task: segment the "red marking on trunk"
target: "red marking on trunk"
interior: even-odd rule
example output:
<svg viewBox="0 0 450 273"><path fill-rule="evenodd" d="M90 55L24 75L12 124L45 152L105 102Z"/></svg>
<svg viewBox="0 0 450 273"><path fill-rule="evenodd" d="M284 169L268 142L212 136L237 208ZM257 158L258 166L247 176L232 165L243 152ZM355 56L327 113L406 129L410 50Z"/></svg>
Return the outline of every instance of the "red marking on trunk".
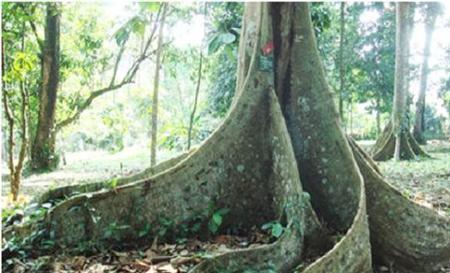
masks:
<svg viewBox="0 0 450 273"><path fill-rule="evenodd" d="M264 55L268 55L269 54L273 51L274 47L273 41L269 41L262 49Z"/></svg>

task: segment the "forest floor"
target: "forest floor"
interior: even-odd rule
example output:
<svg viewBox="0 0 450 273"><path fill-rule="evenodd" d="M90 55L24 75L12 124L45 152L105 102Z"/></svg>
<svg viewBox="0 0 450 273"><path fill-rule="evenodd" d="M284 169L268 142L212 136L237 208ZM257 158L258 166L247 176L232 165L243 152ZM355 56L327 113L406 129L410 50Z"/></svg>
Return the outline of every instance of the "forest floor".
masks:
<svg viewBox="0 0 450 273"><path fill-rule="evenodd" d="M66 273L105 273L109 272L132 273L181 273L189 271L203 260L209 259L217 255L244 248L254 248L269 243L271 239L268 235L255 230L248 236L244 237L224 235L218 235L208 240L190 239L179 240L175 243L171 244L158 244L157 240L147 247L135 247L130 250L122 249L111 249L100 251L92 255L82 253L75 255L61 252L56 255L35 257L30 256L25 258L14 258L8 259L13 273L38 273L43 272ZM2 268L8 268L7 264Z"/></svg>
<svg viewBox="0 0 450 273"><path fill-rule="evenodd" d="M379 163L380 169L387 179L386 180L411 199L424 206L437 210L439 214L445 214L450 215L450 143L439 141L429 141L429 144L424 147L432 158L421 158L416 160L395 162L393 160Z"/></svg>
<svg viewBox="0 0 450 273"><path fill-rule="evenodd" d="M68 254L61 252L56 255L36 257L27 256L21 259L14 258L8 259L13 273L34 272L58 272L62 273L77 272L137 272L158 273L187 272L202 260L217 254L244 247L254 247L267 243L272 239L270 235L256 229L246 237L222 235L214 236L208 240L204 241L194 238L181 241L171 244L159 244L155 241L146 247L135 248L131 250L118 249L101 251L94 255L81 254L77 255ZM423 158L406 162L400 162L388 161L379 163L380 168L389 182L404 194L422 205L434 208L440 213L450 213L450 142L436 141L431 141L424 148L433 157L428 159ZM54 172L33 175L24 179L22 187L22 200L29 200L34 196L52 187L78 183L84 183L112 178L116 176L125 175L137 172L147 167L149 163L148 153L144 150L135 147L115 154L104 152L83 152L67 154L66 159L67 164ZM7 181L2 182L3 205L7 205L8 185ZM383 265L375 269L377 273L398 273ZM370 141L361 141L360 145L367 150L374 143ZM175 155L174 153L166 153L160 156L165 159Z"/></svg>

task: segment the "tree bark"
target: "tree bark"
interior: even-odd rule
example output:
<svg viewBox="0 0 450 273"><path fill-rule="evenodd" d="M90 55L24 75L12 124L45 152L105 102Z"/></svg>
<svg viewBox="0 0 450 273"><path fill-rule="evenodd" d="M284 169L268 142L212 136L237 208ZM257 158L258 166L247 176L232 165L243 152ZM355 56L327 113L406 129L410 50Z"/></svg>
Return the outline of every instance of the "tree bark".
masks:
<svg viewBox="0 0 450 273"><path fill-rule="evenodd" d="M163 6L162 15L159 28L158 44L157 48L155 69L154 84L153 89L152 104L151 127L151 152L150 165L152 166L156 165L157 140L158 115L158 107L159 85L160 72L162 49L163 37L163 33L165 18L167 10L167 2Z"/></svg>
<svg viewBox="0 0 450 273"><path fill-rule="evenodd" d="M413 132L413 135L417 141L421 144L426 144L426 141L423 135L425 128L424 112L425 110L425 98L428 80L429 67L428 62L430 54L430 49L433 33L435 21L436 21L438 4L431 2L426 4L427 5L425 19L425 39L424 44L422 66L421 65L420 84L419 95L416 104L415 120Z"/></svg>
<svg viewBox="0 0 450 273"><path fill-rule="evenodd" d="M409 47L409 40L407 40L408 26L407 22L410 15L410 3L403 2L405 3L396 3L396 54L395 77L394 92L393 115L393 126L395 141L395 146L394 159L398 161L400 158L401 136L404 131L407 130L408 126L406 118L406 109L407 91L406 89L408 77L408 71L407 60L409 57L407 48Z"/></svg>
<svg viewBox="0 0 450 273"><path fill-rule="evenodd" d="M32 170L49 169L55 168L58 162L55 152L54 131L55 111L59 81L60 47L60 11L57 4L53 3L48 3L47 8L45 32L45 39L43 51L42 70L42 80L41 89L39 95L39 111L37 127L32 149L31 160L31 166Z"/></svg>

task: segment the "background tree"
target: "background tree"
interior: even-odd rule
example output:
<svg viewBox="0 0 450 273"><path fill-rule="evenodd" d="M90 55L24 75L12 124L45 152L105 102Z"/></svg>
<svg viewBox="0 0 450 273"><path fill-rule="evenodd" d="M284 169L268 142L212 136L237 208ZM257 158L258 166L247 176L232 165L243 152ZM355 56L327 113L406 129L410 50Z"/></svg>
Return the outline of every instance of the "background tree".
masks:
<svg viewBox="0 0 450 273"><path fill-rule="evenodd" d="M152 55L151 46L159 15L159 4L141 4L141 9L139 14L129 19L114 35L119 49L114 59L112 55L105 56L98 53L105 44L100 36L94 37L97 22L90 18L83 23L83 17L70 19L82 21L75 28L80 26L86 28L82 31L81 39L64 35L63 52L61 59L60 84L64 86L65 81L71 81L75 78L80 81L80 89L84 92L75 92L62 89L56 106L56 115L53 119L50 138L46 142L45 146L50 148L48 153L36 153L42 158L31 157L31 165L32 170L54 168L57 162L57 157L55 150L56 135L60 130L76 121L85 110L91 105L94 100L103 95L119 89L124 86L132 83L142 62ZM145 23L153 24L142 50L131 64L119 81L118 69L129 38L133 34L142 36ZM105 84L105 80L99 80L91 77L92 73L106 70L111 71L110 80ZM36 41L40 41L36 26L32 20L28 19L36 36ZM68 17L72 15L69 5L64 7ZM54 164L39 165L46 161ZM75 45L71 44L71 38L75 39ZM48 103L39 100L39 105ZM36 129L36 140L43 138L38 138L38 133ZM33 144L33 147L39 147L43 145ZM37 120L37 124L47 124ZM96 89L99 84L104 86ZM74 70L79 72L74 74Z"/></svg>
<svg viewBox="0 0 450 273"><path fill-rule="evenodd" d="M198 100L202 76L203 52L202 53L203 47L202 49L203 42L202 42L199 50L200 52L200 56L198 68L198 74L195 92L195 94L192 111L190 117L189 125L188 130L188 135L187 150L191 149L192 132L195 115L197 110ZM207 5L208 4L204 3L204 15L206 18L207 10Z"/></svg>
<svg viewBox="0 0 450 273"><path fill-rule="evenodd" d="M355 41L354 53L355 59L348 77L353 91L352 96L354 102L363 103L369 103L367 110L370 112L375 112L376 126L376 134L379 135L381 131L383 113L392 113L392 107L394 84L394 77L395 57L392 53L395 49L395 19L394 4L373 3L368 5L360 5L356 4L349 7L349 20L355 24L353 30L348 31L349 35L354 33L358 36ZM364 17L364 12L373 13L380 15L375 21L364 24L359 20Z"/></svg>
<svg viewBox="0 0 450 273"><path fill-rule="evenodd" d="M31 168L35 170L40 169L48 169L56 165L58 160L55 156L54 149L54 128L56 104L60 77L60 12L58 4L48 3L46 14L45 37L42 47L42 79L41 88L39 94L39 112L36 132L32 146L31 157Z"/></svg>
<svg viewBox="0 0 450 273"><path fill-rule="evenodd" d="M29 75L34 62L36 62L32 55L28 55L25 48L26 32L27 28L23 19L26 16L17 4L10 4L4 7L4 12L10 12L17 11L21 13L22 21L20 27L16 25L11 27L20 28L21 37L15 36L19 33L13 33L13 29L2 29L3 33L2 39L2 55L1 53L3 74L2 81L2 87L3 91L2 98L4 113L7 122L8 132L7 158L10 177L9 176L12 198L15 202L18 198L23 167L28 145L28 136L29 93L26 87L26 81L30 80ZM19 49L15 55L7 58L5 55L5 46L11 51L13 45L9 44L5 45L5 39L3 36L14 36L20 40ZM17 163L15 163L14 154L16 143L20 143L19 154L17 158ZM17 130L15 127L19 127L19 138L16 137Z"/></svg>
<svg viewBox="0 0 450 273"><path fill-rule="evenodd" d="M409 74L409 49L408 51L411 28L410 19L412 15L412 7L410 3L396 3L396 46L394 100L393 105L392 120L386 126L383 133L378 139L372 150L374 160L386 160L393 157L395 160L406 159L411 159L416 157L416 155L426 155L422 150L409 131L408 107L407 106Z"/></svg>
<svg viewBox="0 0 450 273"><path fill-rule="evenodd" d="M154 83L153 90L152 102L152 106L151 125L152 123L151 132L151 158L150 165L153 166L156 164L157 139L158 117L158 104L159 86L160 70L161 62L163 47L163 39L164 39L163 35L164 25L167 9L168 4L163 4L162 10L162 14L160 23L159 28L157 50L156 55Z"/></svg>
<svg viewBox="0 0 450 273"><path fill-rule="evenodd" d="M417 100L416 105L415 120L413 130L413 135L417 141L421 144L427 143L423 135L425 127L425 119L424 115L425 109L425 100L428 80L429 66L428 64L429 60L430 51L430 47L432 40L434 27L436 19L439 13L440 3L436 2L425 3L425 35L423 53L423 59L421 67L420 78L420 83L419 96Z"/></svg>

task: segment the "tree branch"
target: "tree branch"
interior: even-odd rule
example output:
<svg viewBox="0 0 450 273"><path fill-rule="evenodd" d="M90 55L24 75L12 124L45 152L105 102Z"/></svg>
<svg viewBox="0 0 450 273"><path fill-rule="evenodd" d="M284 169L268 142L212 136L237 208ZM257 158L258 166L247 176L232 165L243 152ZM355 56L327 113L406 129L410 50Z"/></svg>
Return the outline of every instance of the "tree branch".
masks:
<svg viewBox="0 0 450 273"><path fill-rule="evenodd" d="M37 28L34 22L30 19L31 17L30 13L28 12L23 4L22 4L20 5L19 5L22 9L25 14L26 14L28 18L29 16L28 20L27 20L35 37L42 54L42 52L44 47L44 43L42 39L39 36L37 32Z"/></svg>
<svg viewBox="0 0 450 273"><path fill-rule="evenodd" d="M114 86L116 76L118 68L118 66L121 60L123 53L125 49L125 47L126 41L121 47L117 56L114 67L113 72L113 73L109 87L110 86Z"/></svg>
<svg viewBox="0 0 450 273"><path fill-rule="evenodd" d="M14 138L13 140L14 132L13 134L14 128L14 122L10 108L9 108L7 96L6 92L3 92L2 96L2 100L4 105L5 115L8 122L9 131L8 148L8 167L10 171L10 176L11 178L14 174L14 161L13 154Z"/></svg>
<svg viewBox="0 0 450 273"><path fill-rule="evenodd" d="M94 99L104 94L118 89L132 82L138 70L140 65L145 59L149 57L148 51L153 40L157 27L157 23L159 20L162 4L156 18L154 22L152 31L145 45L144 49L131 66L125 75L122 79L118 84L114 84L119 63L125 47L121 48L115 63L112 79L108 87L105 87L92 92L76 111L73 115L65 119L58 123L55 127L55 131L57 132L66 126L77 120L83 111L87 109L92 103Z"/></svg>

